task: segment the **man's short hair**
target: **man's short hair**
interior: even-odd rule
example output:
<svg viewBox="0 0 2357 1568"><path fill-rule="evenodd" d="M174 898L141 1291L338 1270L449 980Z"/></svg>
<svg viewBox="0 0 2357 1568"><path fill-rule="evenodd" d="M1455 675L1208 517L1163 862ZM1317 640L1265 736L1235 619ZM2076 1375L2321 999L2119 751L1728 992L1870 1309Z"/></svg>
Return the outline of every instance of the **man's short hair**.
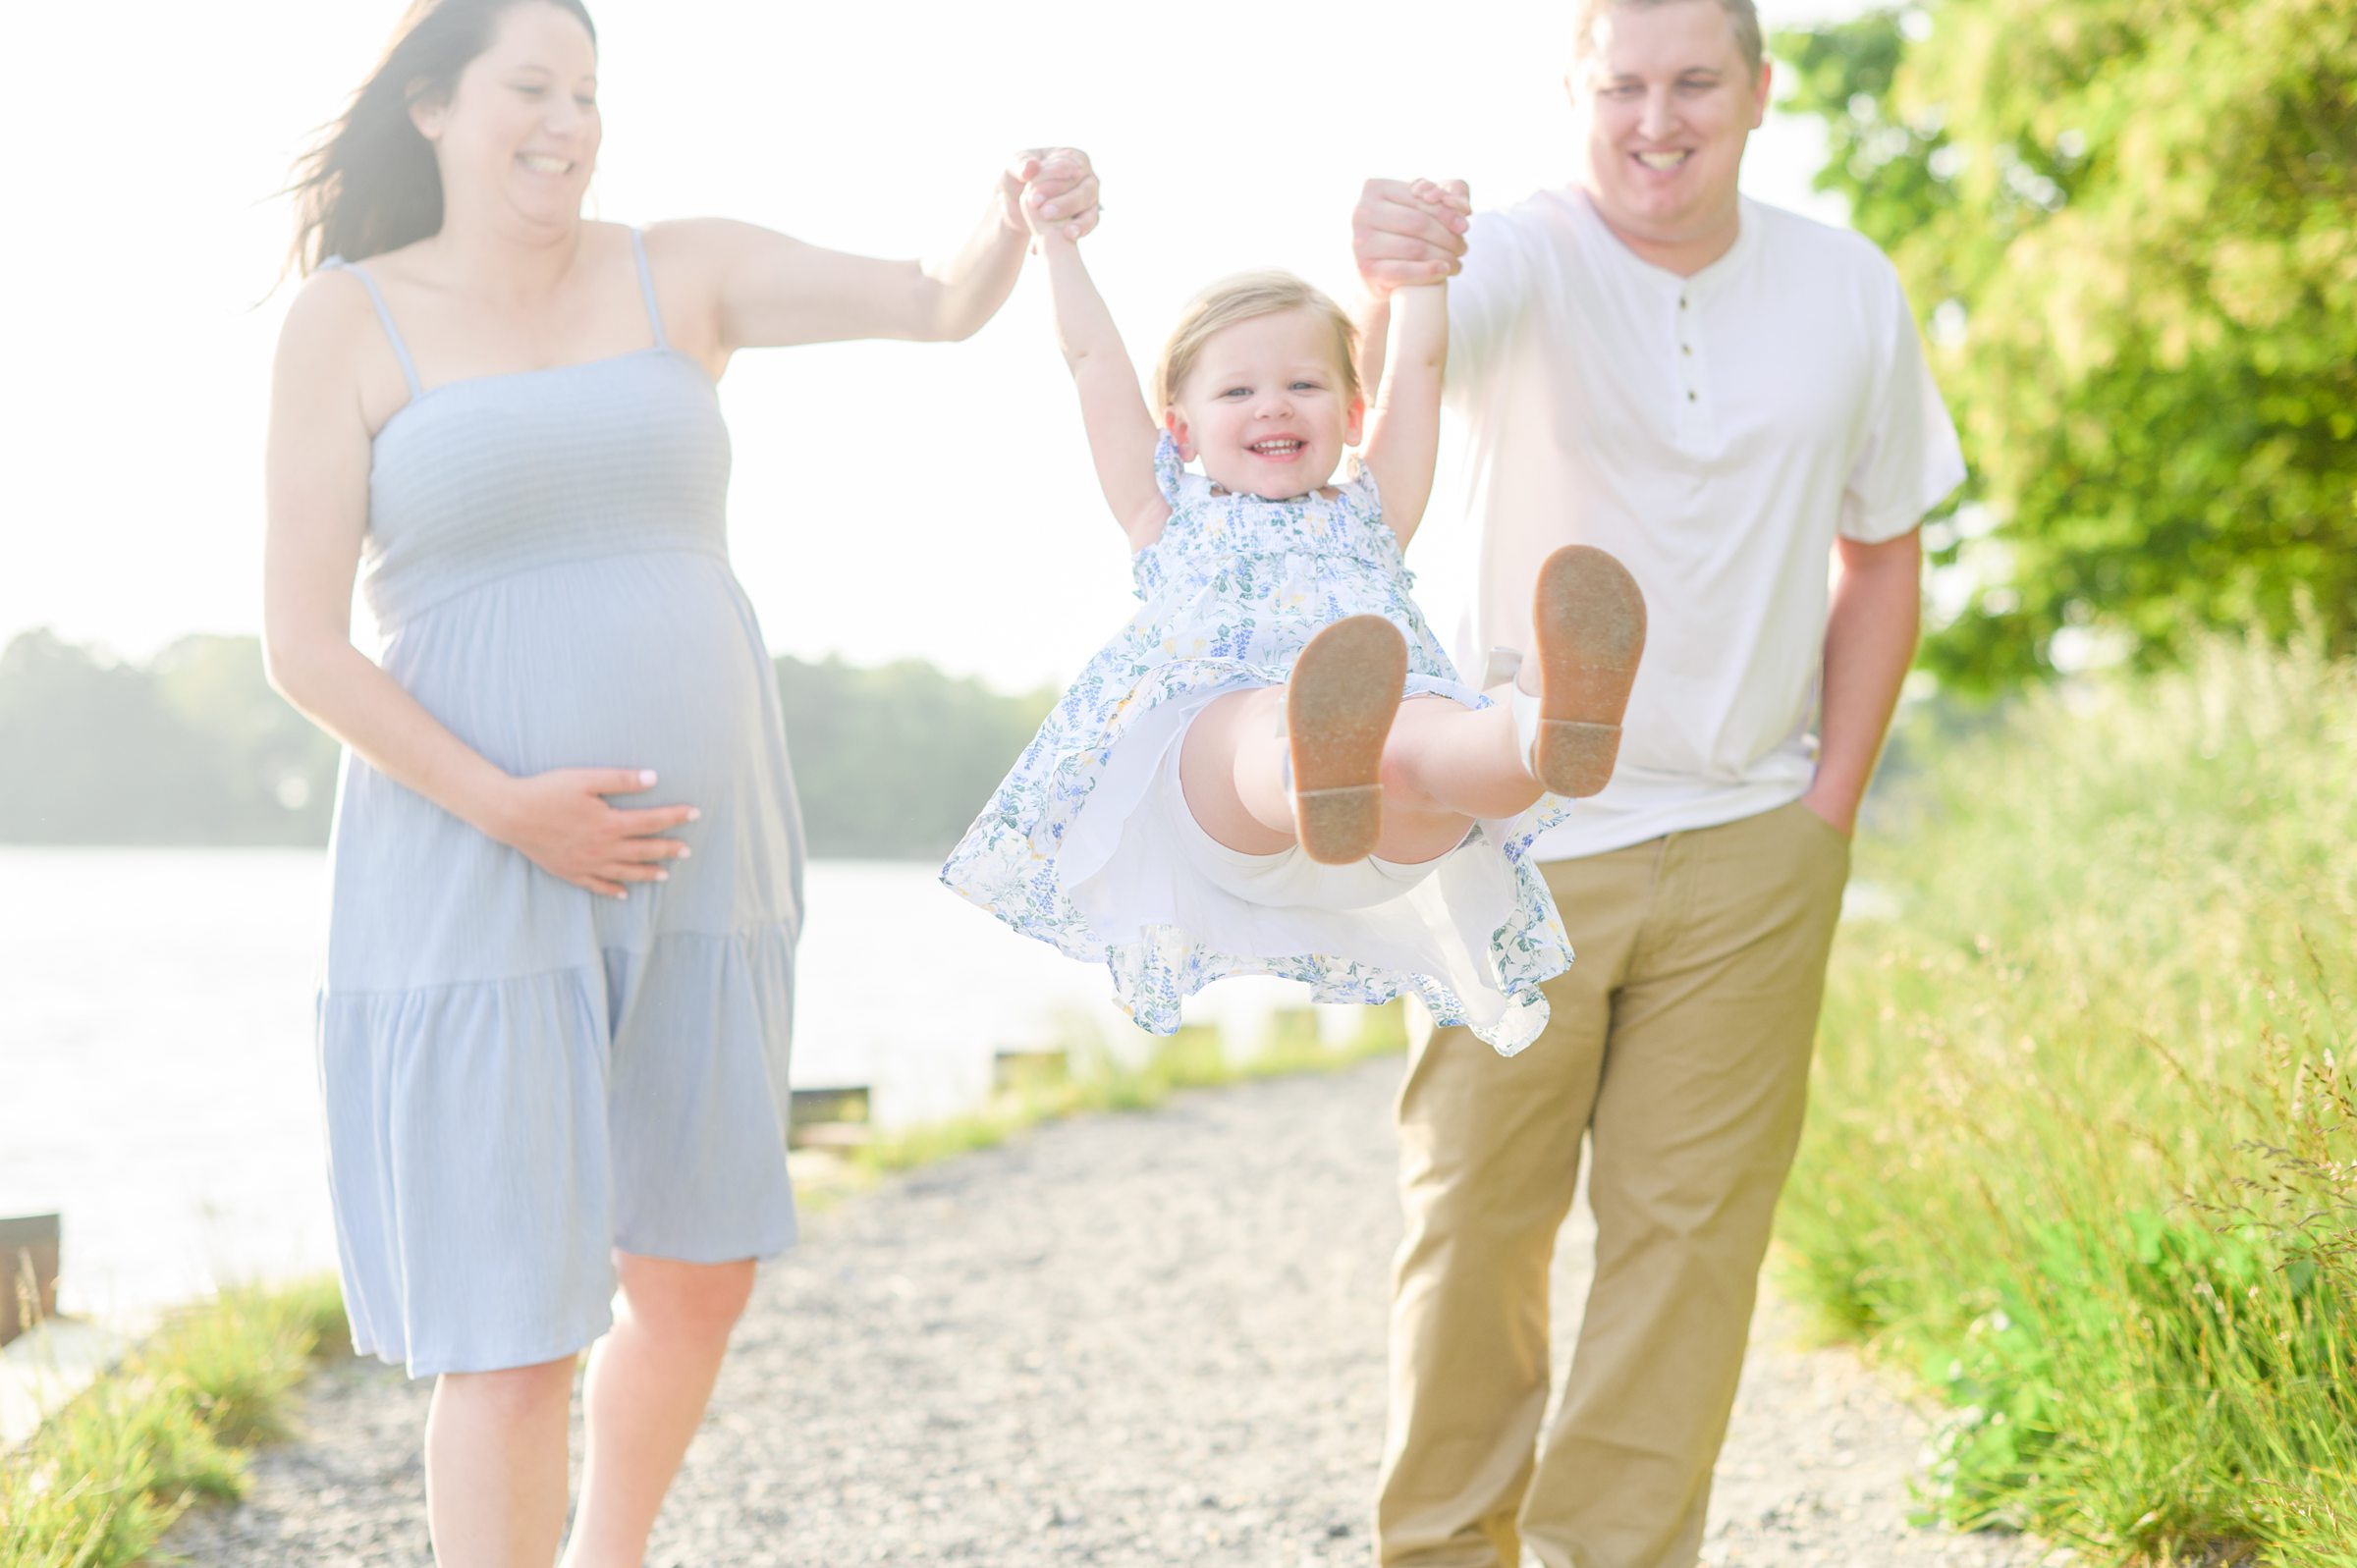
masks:
<svg viewBox="0 0 2357 1568"><path fill-rule="evenodd" d="M1677 0L1574 0L1573 65L1583 64L1593 52L1595 26L1609 13L1617 9L1652 9ZM1727 16L1738 48L1755 77L1765 60L1763 31L1754 0L1717 0Z"/></svg>

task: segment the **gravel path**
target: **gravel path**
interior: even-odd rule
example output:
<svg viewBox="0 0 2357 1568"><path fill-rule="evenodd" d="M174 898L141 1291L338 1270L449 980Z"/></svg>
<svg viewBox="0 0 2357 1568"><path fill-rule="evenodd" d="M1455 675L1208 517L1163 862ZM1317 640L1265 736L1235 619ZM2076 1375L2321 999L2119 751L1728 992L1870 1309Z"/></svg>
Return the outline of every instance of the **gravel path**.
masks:
<svg viewBox="0 0 2357 1568"><path fill-rule="evenodd" d="M1387 1274L1399 1230L1388 1108L1399 1065L1392 1062L1184 1097L1151 1115L1087 1117L901 1179L813 1219L802 1249L765 1274L647 1560L657 1568L842 1564L1369 1565L1369 1522L1383 1421ZM1766 1301L1723 1463L1705 1559L1714 1568L2025 1568L2051 1559L2022 1539L1915 1531L1903 1523L1924 1428L1845 1352L1796 1349L1790 1309ZM167 1544L199 1568L428 1564L417 1450L428 1385L356 1362L325 1372L306 1406L306 1441L258 1456L249 1501L190 1516ZM1585 1214L1575 1217L1558 1265L1559 1345L1568 1347L1586 1285Z"/></svg>

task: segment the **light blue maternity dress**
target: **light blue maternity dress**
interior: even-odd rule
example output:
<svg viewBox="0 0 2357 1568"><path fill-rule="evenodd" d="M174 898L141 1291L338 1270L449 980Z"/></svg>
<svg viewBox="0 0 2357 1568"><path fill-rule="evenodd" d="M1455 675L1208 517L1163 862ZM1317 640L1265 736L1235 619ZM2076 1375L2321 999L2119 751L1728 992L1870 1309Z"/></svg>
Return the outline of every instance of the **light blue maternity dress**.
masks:
<svg viewBox="0 0 2357 1568"><path fill-rule="evenodd" d="M653 769L659 785L614 805L695 804L703 816L673 835L692 847L665 884L631 885L626 901L576 889L350 755L344 758L331 845L332 924L316 1030L343 1282L356 1348L424 1375L531 1365L576 1352L609 1326L614 1249L703 1264L776 1255L795 1237L785 1135L794 947L800 915L801 837L772 669L754 613L729 566L724 515L731 447L710 376L665 339L642 244L631 235L653 343L604 360L423 387L375 282L357 265L408 379L411 399L375 435L361 575L391 676L458 736L513 776L576 767Z"/></svg>

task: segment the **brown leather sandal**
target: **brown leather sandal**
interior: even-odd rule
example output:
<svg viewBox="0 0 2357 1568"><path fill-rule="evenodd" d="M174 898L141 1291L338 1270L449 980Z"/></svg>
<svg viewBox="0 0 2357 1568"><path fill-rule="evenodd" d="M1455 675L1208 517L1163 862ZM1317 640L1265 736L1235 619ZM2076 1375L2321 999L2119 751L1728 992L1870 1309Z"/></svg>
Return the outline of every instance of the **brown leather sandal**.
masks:
<svg viewBox="0 0 2357 1568"><path fill-rule="evenodd" d="M1381 764L1385 742L1400 702L1406 667L1405 641L1397 627L1380 616L1356 615L1322 628L1298 654L1287 685L1285 714L1296 838L1310 859L1325 864L1349 864L1372 855L1382 829Z"/></svg>
<svg viewBox="0 0 2357 1568"><path fill-rule="evenodd" d="M1534 597L1535 655L1542 688L1534 694L1513 686L1512 709L1523 756L1532 777L1552 793L1577 798L1596 794L1608 784L1617 759L1624 714L1645 642L1646 613L1643 595L1627 569L1609 552L1574 544L1555 551L1541 567Z"/></svg>

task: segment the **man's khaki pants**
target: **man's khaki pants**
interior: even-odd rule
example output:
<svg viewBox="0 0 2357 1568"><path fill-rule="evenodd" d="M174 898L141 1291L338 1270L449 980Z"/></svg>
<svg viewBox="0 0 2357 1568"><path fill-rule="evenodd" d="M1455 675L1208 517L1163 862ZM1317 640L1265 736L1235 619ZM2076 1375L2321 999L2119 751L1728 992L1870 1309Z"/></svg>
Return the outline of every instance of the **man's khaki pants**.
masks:
<svg viewBox="0 0 2357 1568"><path fill-rule="evenodd" d="M1386 1568L1515 1568L1524 1542L1548 1568L1686 1568L1697 1560L1712 1474L1735 1392L1773 1211L1798 1139L1825 967L1849 860L1846 839L1799 802L1747 819L1545 867L1578 957L1549 988L1550 1029L1517 1057L1504 1059L1464 1029L1439 1030L1412 1058L1398 1104L1406 1234L1397 1267L1391 1348L1391 1416L1378 1514L1378 1556ZM1592 1140L1590 1203L1599 1225L1594 1278L1559 1415L1540 1438L1550 1380L1548 1269L1573 1195L1583 1133Z"/></svg>

